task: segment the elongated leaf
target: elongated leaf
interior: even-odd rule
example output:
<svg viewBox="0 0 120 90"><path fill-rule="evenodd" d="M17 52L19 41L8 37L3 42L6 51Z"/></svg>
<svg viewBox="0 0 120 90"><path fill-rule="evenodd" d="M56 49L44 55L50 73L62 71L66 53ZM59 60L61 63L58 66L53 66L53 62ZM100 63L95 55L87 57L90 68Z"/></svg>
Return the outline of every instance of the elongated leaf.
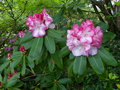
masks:
<svg viewBox="0 0 120 90"><path fill-rule="evenodd" d="M69 51L67 46L63 47L60 51L60 56L63 57L64 57L70 53L70 51Z"/></svg>
<svg viewBox="0 0 120 90"><path fill-rule="evenodd" d="M25 35L23 38L22 37L20 42L22 43L30 40L33 38L31 32L28 32L28 30L25 34Z"/></svg>
<svg viewBox="0 0 120 90"><path fill-rule="evenodd" d="M62 84L66 84L71 82L71 79L69 78L63 78L58 81L58 82Z"/></svg>
<svg viewBox="0 0 120 90"><path fill-rule="evenodd" d="M16 87L12 87L7 90L22 90Z"/></svg>
<svg viewBox="0 0 120 90"><path fill-rule="evenodd" d="M103 48L102 47L99 51L99 54L103 61L104 62L109 65L114 66L118 65L117 64L117 61L115 59L108 51Z"/></svg>
<svg viewBox="0 0 120 90"><path fill-rule="evenodd" d="M55 48L56 50L55 43L55 42L53 38L46 36L45 39L45 45L47 49L51 54L55 53Z"/></svg>
<svg viewBox="0 0 120 90"><path fill-rule="evenodd" d="M0 83L2 81L2 77L0 73Z"/></svg>
<svg viewBox="0 0 120 90"><path fill-rule="evenodd" d="M13 60L21 60L22 56L23 56L22 53L23 52L18 51L17 52L13 52L12 59Z"/></svg>
<svg viewBox="0 0 120 90"><path fill-rule="evenodd" d="M23 57L22 52L14 52L12 56L12 60L14 60L10 63L10 67L12 71L18 64L19 64L22 59L22 55Z"/></svg>
<svg viewBox="0 0 120 90"><path fill-rule="evenodd" d="M43 38L41 37L39 38L35 38L30 51L28 58L28 60L33 60L38 59L41 53L42 48L43 44Z"/></svg>
<svg viewBox="0 0 120 90"><path fill-rule="evenodd" d="M53 71L55 64L54 66L54 62L51 58L48 62L48 67L51 72Z"/></svg>
<svg viewBox="0 0 120 90"><path fill-rule="evenodd" d="M11 87L16 84L20 75L18 72L17 74L16 74L11 78L7 81L7 86L5 87Z"/></svg>
<svg viewBox="0 0 120 90"><path fill-rule="evenodd" d="M53 60L57 66L61 69L63 68L63 63L62 58L60 58L58 53L57 52L53 54L52 57Z"/></svg>
<svg viewBox="0 0 120 90"><path fill-rule="evenodd" d="M4 62L0 67L0 72L1 72L8 66L10 62L8 61Z"/></svg>
<svg viewBox="0 0 120 90"><path fill-rule="evenodd" d="M34 39L31 40L22 44L21 46L24 46L26 50L31 48L32 44L34 40Z"/></svg>
<svg viewBox="0 0 120 90"><path fill-rule="evenodd" d="M91 66L97 74L102 74L104 71L104 66L102 61L99 55L94 55L96 56L91 56L89 57L89 61Z"/></svg>
<svg viewBox="0 0 120 90"><path fill-rule="evenodd" d="M63 85L59 84L58 85L58 90L67 90Z"/></svg>
<svg viewBox="0 0 120 90"><path fill-rule="evenodd" d="M73 65L73 72L76 74L80 75L84 74L84 73L86 70L86 63L87 65L86 57L82 56L78 57L76 57L74 62Z"/></svg>
<svg viewBox="0 0 120 90"><path fill-rule="evenodd" d="M48 36L59 39L61 39L61 37L63 33L57 30L48 30L47 32Z"/></svg>
<svg viewBox="0 0 120 90"><path fill-rule="evenodd" d="M21 74L24 75L26 70L26 57L24 55L23 60L22 69Z"/></svg>

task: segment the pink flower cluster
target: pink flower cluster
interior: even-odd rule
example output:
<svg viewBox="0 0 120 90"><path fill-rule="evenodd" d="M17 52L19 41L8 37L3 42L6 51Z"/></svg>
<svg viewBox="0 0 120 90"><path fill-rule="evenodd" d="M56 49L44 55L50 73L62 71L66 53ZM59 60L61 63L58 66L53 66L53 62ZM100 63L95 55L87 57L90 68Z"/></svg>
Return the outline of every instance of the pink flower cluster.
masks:
<svg viewBox="0 0 120 90"><path fill-rule="evenodd" d="M68 35L67 33L67 45L70 51L72 51L73 55L76 56L83 56L96 55L98 50L99 47L100 49L102 42L103 33L99 26L95 27L94 26L93 22L90 20L86 20L86 22L82 22L81 26L76 25L78 24L73 25L73 28L72 29L67 31Z"/></svg>
<svg viewBox="0 0 120 90"><path fill-rule="evenodd" d="M25 33L26 32L21 30L18 34L18 35L20 38L24 37Z"/></svg>
<svg viewBox="0 0 120 90"><path fill-rule="evenodd" d="M38 13L33 15L34 16L28 16L26 23L27 26L29 26L29 31L32 32L32 36L35 37L42 37L46 35L46 31L50 26L51 28L51 24L53 20L46 12L46 9L44 9L42 13ZM53 24L52 27L54 27Z"/></svg>

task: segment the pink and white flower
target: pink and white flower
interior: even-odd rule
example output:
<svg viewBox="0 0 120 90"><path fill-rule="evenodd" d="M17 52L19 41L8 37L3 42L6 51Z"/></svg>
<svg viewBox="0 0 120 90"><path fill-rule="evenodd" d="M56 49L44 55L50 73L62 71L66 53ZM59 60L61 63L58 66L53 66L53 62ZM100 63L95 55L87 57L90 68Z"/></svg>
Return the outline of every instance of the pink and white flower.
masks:
<svg viewBox="0 0 120 90"><path fill-rule="evenodd" d="M8 53L7 56L8 59L11 59L12 53Z"/></svg>
<svg viewBox="0 0 120 90"><path fill-rule="evenodd" d="M98 50L99 47L100 49L102 42L103 33L99 26L98 25L95 29L93 22L90 20L86 20L86 22L84 22L80 25L82 26L78 26L77 24L73 25L73 28L72 29L67 31L68 35L67 33L67 45L70 51L72 51L73 55L76 56L83 56L96 55Z"/></svg>
<svg viewBox="0 0 120 90"><path fill-rule="evenodd" d="M25 31L20 31L18 34L18 35L20 38L24 37L25 33Z"/></svg>
<svg viewBox="0 0 120 90"><path fill-rule="evenodd" d="M38 13L33 15L34 16L28 16L26 23L27 26L29 26L29 31L32 32L32 36L35 37L42 37L46 35L46 31L49 27L51 24L53 20L49 15L49 14L46 13L46 9L44 9L42 13Z"/></svg>

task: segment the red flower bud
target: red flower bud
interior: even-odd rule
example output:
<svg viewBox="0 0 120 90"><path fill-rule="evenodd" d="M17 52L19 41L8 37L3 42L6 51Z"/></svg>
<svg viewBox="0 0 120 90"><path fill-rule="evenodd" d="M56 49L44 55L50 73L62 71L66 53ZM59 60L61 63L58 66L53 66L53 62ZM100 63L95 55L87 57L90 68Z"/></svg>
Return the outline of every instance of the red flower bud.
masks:
<svg viewBox="0 0 120 90"><path fill-rule="evenodd" d="M2 83L0 80L0 85L1 87Z"/></svg>
<svg viewBox="0 0 120 90"><path fill-rule="evenodd" d="M19 50L22 52L26 51L25 50L25 47L23 46L21 46Z"/></svg>

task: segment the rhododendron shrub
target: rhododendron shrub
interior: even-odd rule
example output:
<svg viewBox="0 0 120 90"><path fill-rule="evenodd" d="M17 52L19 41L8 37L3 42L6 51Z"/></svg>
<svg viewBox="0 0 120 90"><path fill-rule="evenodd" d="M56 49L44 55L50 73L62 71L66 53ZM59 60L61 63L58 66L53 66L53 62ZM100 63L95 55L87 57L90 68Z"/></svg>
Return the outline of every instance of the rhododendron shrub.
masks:
<svg viewBox="0 0 120 90"><path fill-rule="evenodd" d="M20 31L17 35L19 39L20 40L16 40L15 45L13 51L9 51L4 58L4 62L0 67L0 85L4 88L11 89L12 87L16 88L24 86L24 82L28 81L33 81L34 83L33 85L38 88L42 89L46 89L57 90L57 89L53 87L61 88L59 90L65 89L64 85L71 82L71 77L75 79L77 82L77 79L81 79L85 74L89 74L89 71L95 71L95 73L99 75L104 73L104 66L105 64L113 66L117 66L117 63L113 56L102 46L102 38L104 37L103 32L100 26L99 25L95 27L92 21L93 20L87 20L81 23L81 25L74 24L73 26L69 26L73 28L72 29L65 26L65 27L56 28L56 24L53 19L52 16L47 13L46 9L44 9L42 13L37 13L32 16L29 15L27 19L26 20L26 26L28 26L28 30L24 31ZM63 74L66 73L66 75Z"/></svg>

